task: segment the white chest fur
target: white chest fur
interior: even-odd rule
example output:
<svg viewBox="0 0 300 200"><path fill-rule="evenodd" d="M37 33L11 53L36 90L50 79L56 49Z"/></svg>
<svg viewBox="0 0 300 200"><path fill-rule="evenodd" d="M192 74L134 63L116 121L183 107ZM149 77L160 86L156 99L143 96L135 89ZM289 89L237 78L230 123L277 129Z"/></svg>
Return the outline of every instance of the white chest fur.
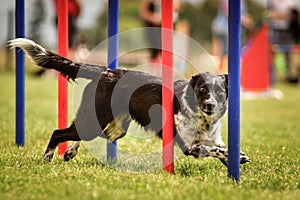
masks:
<svg viewBox="0 0 300 200"><path fill-rule="evenodd" d="M222 122L222 116L215 115L211 116L205 115L199 108L196 112L191 110L184 101L184 112L180 112L174 116L175 126L177 133L188 147L193 144L197 144L212 145L224 147L225 145L223 141L221 136Z"/></svg>

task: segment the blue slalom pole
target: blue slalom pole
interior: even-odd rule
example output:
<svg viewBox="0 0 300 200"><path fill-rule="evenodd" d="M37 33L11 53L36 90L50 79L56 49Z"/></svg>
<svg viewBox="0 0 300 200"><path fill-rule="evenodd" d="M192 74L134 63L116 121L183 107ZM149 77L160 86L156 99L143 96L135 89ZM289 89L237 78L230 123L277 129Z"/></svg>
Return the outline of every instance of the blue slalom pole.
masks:
<svg viewBox="0 0 300 200"><path fill-rule="evenodd" d="M25 125L24 121L25 113L25 104L24 99L25 93L25 59L24 52L20 48L16 48L16 144L19 146L24 146L25 144ZM16 0L15 3L16 7L15 12L15 20L16 38L24 38L25 36L25 11L24 0Z"/></svg>
<svg viewBox="0 0 300 200"><path fill-rule="evenodd" d="M240 175L240 54L240 29L241 7L241 0L229 0L229 55L228 60L229 70L229 90L228 125L228 176L238 182Z"/></svg>
<svg viewBox="0 0 300 200"><path fill-rule="evenodd" d="M117 69L118 65L118 26L119 6L119 0L109 0L108 3L108 67L111 69ZM118 151L117 146L117 141L113 141L115 142L107 142L107 160L116 160Z"/></svg>

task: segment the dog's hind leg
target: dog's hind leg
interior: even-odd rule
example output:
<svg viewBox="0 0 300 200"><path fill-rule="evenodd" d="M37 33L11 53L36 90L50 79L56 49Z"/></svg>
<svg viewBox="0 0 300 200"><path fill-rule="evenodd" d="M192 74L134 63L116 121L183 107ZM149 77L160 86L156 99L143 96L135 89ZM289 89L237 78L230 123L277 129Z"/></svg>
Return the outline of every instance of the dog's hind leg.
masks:
<svg viewBox="0 0 300 200"><path fill-rule="evenodd" d="M59 130L55 130L52 135L49 143L45 152L44 156L44 160L49 161L53 160L52 159L56 148L60 143L71 140L72 141L79 141L81 140L79 136L75 127L74 123L72 123L68 128Z"/></svg>
<svg viewBox="0 0 300 200"><path fill-rule="evenodd" d="M64 159L65 161L69 161L69 160L74 158L77 155L79 147L80 147L80 141L74 141L68 148L64 155Z"/></svg>

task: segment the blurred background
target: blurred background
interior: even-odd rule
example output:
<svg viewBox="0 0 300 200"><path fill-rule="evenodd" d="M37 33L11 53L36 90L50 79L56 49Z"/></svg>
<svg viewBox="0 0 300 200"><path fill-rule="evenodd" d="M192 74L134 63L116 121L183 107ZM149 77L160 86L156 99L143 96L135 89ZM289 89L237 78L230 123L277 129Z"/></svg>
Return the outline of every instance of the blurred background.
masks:
<svg viewBox="0 0 300 200"><path fill-rule="evenodd" d="M55 16L56 14L53 0L26 0L25 4L26 8L26 37L31 39L40 41L42 44L52 48L56 48L56 39ZM179 17L180 20L187 20L191 27L191 36L202 44L205 43L209 44L211 40L211 23L217 12L218 6L218 0L183 0L183 9ZM106 38L107 16L107 0L81 0L81 11L77 20L77 24L80 32L86 36L89 47L93 47ZM139 15L139 9L141 0L120 0L120 25L119 30L120 32L134 28L143 27L143 23ZM0 47L5 47L8 38L14 38L14 17L15 1L4 0L0 0L0 23L2 30L0 33ZM247 0L249 13L250 12L256 21L260 20L265 9L267 0Z"/></svg>
<svg viewBox="0 0 300 200"><path fill-rule="evenodd" d="M190 37L203 46L208 53L217 56L215 48L222 48L215 45L212 30L213 21L220 12L221 5L220 0L181 0L180 8L176 10L177 15L174 29ZM69 5L73 9L68 13L72 16L73 34L72 45L84 44L84 49L86 53L96 47L98 44L107 39L107 0L70 0ZM56 50L57 46L56 11L55 0L25 0L26 12L26 27L26 37L33 40L49 49ZM299 0L243 0L245 12L249 18L247 25L242 28L242 43L246 43L252 36L258 28L272 16L269 5L273 1L285 1L296 6L298 10L300 6ZM6 46L8 40L14 38L15 1L0 0L0 23L2 30L0 33L0 58L1 56L0 68L12 68L13 60ZM120 0L119 25L119 32L145 27L145 19L143 19L141 12L142 3L154 0ZM139 34L129 38L126 44L128 46L137 42L145 40L145 35ZM133 56L124 64L133 65L139 64L137 56ZM226 72L226 69L222 69L222 58L218 58L217 63L220 67L219 72ZM281 55L279 62L284 60ZM72 5L75 1L78 5ZM145 59L149 59L148 55ZM139 57L144 59L144 56Z"/></svg>

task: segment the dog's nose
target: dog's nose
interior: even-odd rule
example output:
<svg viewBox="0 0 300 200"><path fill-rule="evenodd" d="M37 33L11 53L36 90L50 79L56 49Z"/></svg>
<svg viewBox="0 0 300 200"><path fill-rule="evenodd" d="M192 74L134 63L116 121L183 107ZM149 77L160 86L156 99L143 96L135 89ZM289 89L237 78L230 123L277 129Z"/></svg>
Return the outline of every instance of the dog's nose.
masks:
<svg viewBox="0 0 300 200"><path fill-rule="evenodd" d="M211 110L209 111L214 110L215 106L216 108L215 104L211 103L207 103L205 104L206 110Z"/></svg>

